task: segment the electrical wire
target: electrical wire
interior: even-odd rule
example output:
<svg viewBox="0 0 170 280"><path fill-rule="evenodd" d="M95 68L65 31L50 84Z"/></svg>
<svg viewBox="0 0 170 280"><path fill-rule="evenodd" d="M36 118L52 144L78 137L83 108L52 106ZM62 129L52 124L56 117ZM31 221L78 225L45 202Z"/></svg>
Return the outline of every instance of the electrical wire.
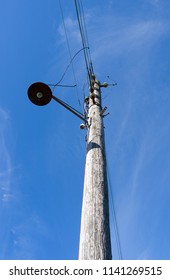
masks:
<svg viewBox="0 0 170 280"><path fill-rule="evenodd" d="M80 31L81 38L82 40L82 44L84 48L86 46L85 41L85 39L83 29L82 16L81 18L80 8L79 1L75 1L77 0L73 1L75 2L76 12L77 17ZM89 67L86 53L84 50L84 55L86 66L87 72L90 80L90 78Z"/></svg>
<svg viewBox="0 0 170 280"><path fill-rule="evenodd" d="M61 85L60 84L64 78L70 66L75 58L80 52L84 50L84 48L81 48L80 50L76 52L76 53L71 59L64 72L58 82L54 84L48 84L49 86L53 86L55 88L57 86L63 86ZM76 83L73 87L77 86Z"/></svg>
<svg viewBox="0 0 170 280"><path fill-rule="evenodd" d="M70 58L70 62L66 68L59 81L55 84L49 84L55 88L57 86L64 86L69 87L71 86L62 85L60 84L64 78L71 64L75 83L75 85L70 87L76 87L77 84L76 79L73 63L74 58L82 51L83 51L89 84L91 84L92 76L94 73L89 44L86 25L83 5L81 0L74 0L76 10L76 14L77 18L83 47L72 57L68 38L66 28L64 17L63 9L61 3L61 1L59 0L60 9L61 11L64 30L67 43L67 46ZM114 202L113 195L108 167L107 163L106 163L108 182L110 196L109 194L111 205L111 211L115 233L116 242L117 246L119 259L123 260L123 257L120 238L118 224L116 214L116 210ZM84 118L84 115L66 103L60 100L60 102L63 106L68 107L73 111L80 117ZM84 95L84 99L85 97L85 83L83 89ZM78 100L80 106L80 102L79 97ZM116 83L115 83L111 85L116 85ZM109 75L108 78L110 79ZM78 98L78 93L77 96Z"/></svg>
<svg viewBox="0 0 170 280"><path fill-rule="evenodd" d="M117 246L118 254L120 260L123 260L123 256L122 252L120 236L119 232L118 221L117 223L116 209L113 196L113 192L111 187L111 183L109 171L107 161L106 159L106 164L107 174L109 190L110 196L109 194L110 202L111 212L113 220L113 222L115 233L116 242Z"/></svg>
<svg viewBox="0 0 170 280"><path fill-rule="evenodd" d="M64 14L62 6L61 1L59 0L59 4L62 17L63 26L66 39L67 45L68 50L70 58L70 62L72 69L74 80L76 85L77 85L76 77L74 68L73 63L73 61L71 51L68 37L65 23ZM77 86L76 89L76 90L78 102L81 109L82 109L81 103L80 101Z"/></svg>
<svg viewBox="0 0 170 280"><path fill-rule="evenodd" d="M56 86L61 87L67 87L71 88L72 87L76 87L78 85L65 85L59 84ZM49 84L47 85L52 86L54 85L49 85Z"/></svg>
<svg viewBox="0 0 170 280"><path fill-rule="evenodd" d="M86 26L84 12L83 6L81 1L80 0L76 0L74 1L75 5L77 18L80 32L82 43L82 44L84 48L84 55L86 67L87 72L89 81L90 84L91 82L93 72L94 74L93 68L90 51L89 47L87 52L87 49L85 47L89 46L88 41L87 31Z"/></svg>
<svg viewBox="0 0 170 280"><path fill-rule="evenodd" d="M82 12L82 16L84 28L84 32L86 40L87 46L89 46L89 42L88 37L86 24L85 17L84 8L81 0L80 3ZM94 74L93 68L91 55L90 51L90 47L88 52L87 52L89 63L91 75Z"/></svg>

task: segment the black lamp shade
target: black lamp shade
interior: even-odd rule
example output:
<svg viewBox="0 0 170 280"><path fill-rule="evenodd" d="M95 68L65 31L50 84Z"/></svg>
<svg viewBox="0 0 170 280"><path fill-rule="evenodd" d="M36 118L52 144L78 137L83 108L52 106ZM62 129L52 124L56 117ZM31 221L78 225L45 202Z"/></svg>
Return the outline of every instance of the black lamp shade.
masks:
<svg viewBox="0 0 170 280"><path fill-rule="evenodd" d="M52 97L52 92L49 86L44 83L40 82L35 82L37 83L33 83L28 89L28 96L29 98L32 103L39 106L43 106L47 104L51 101Z"/></svg>

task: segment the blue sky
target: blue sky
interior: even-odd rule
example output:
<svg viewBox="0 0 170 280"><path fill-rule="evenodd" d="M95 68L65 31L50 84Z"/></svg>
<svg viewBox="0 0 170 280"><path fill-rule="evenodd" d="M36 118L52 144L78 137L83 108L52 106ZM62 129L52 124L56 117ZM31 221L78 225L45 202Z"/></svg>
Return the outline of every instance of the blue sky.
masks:
<svg viewBox="0 0 170 280"><path fill-rule="evenodd" d="M44 107L38 107L29 102L27 95L27 89L33 82L40 81L47 83L55 83L60 79L70 60L63 28L61 12L58 0L21 0L0 0L1 63L0 68L0 196L0 259L77 259L78 253L81 209L85 155L85 132L78 129L81 121L54 101ZM168 0L124 0L115 1L87 0L83 3L93 64L98 80L111 83L107 76L119 84L115 87L110 87L103 90L103 106L107 106L110 115L105 118L105 129L109 175L115 204L123 255L123 259L170 259L170 224L169 220L170 206L170 91L169 67L170 63L170 4ZM83 52L74 59L74 69L78 88L56 88L54 94L77 109L82 110L84 87L86 96L88 92ZM72 56L82 48L73 1L61 0L62 4L67 32ZM118 259L112 216L111 212L111 228L113 259ZM70 67L62 83L73 85L75 81Z"/></svg>

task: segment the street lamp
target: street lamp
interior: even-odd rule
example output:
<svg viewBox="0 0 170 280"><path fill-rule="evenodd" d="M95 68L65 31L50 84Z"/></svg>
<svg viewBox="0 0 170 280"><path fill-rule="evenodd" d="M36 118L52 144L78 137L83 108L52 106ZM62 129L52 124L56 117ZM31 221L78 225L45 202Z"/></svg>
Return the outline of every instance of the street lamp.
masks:
<svg viewBox="0 0 170 280"><path fill-rule="evenodd" d="M43 106L46 105L53 99L78 117L85 122L86 125L87 121L87 120L84 115L69 105L52 94L51 88L46 84L41 82L35 82L37 83L33 83L28 89L28 97L32 103L39 106Z"/></svg>

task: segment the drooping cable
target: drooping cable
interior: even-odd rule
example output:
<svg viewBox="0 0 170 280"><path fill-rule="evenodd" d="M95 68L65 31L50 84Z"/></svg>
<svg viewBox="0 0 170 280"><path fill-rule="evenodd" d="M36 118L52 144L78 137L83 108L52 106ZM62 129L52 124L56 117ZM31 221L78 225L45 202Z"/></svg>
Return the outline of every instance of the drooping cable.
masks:
<svg viewBox="0 0 170 280"><path fill-rule="evenodd" d="M78 51L76 53L71 59L64 72L58 82L54 84L48 84L49 86L53 86L55 88L57 86L63 86L61 85L60 84L64 78L70 66L75 58L80 52L84 50L84 48L83 48ZM77 85L75 84L73 87L74 87Z"/></svg>
<svg viewBox="0 0 170 280"><path fill-rule="evenodd" d="M76 85L67 85L59 84L56 86L61 87L67 87L72 88L78 86ZM52 84L48 84L50 86L54 86Z"/></svg>
<svg viewBox="0 0 170 280"><path fill-rule="evenodd" d="M123 256L122 252L121 243L120 237L118 224L117 220L116 209L114 201L113 192L111 185L111 183L109 171L107 161L106 159L106 166L107 172L108 184L109 190L110 196L109 194L110 202L111 213L112 215L114 228L116 241L117 246L118 254L120 260L123 260Z"/></svg>

